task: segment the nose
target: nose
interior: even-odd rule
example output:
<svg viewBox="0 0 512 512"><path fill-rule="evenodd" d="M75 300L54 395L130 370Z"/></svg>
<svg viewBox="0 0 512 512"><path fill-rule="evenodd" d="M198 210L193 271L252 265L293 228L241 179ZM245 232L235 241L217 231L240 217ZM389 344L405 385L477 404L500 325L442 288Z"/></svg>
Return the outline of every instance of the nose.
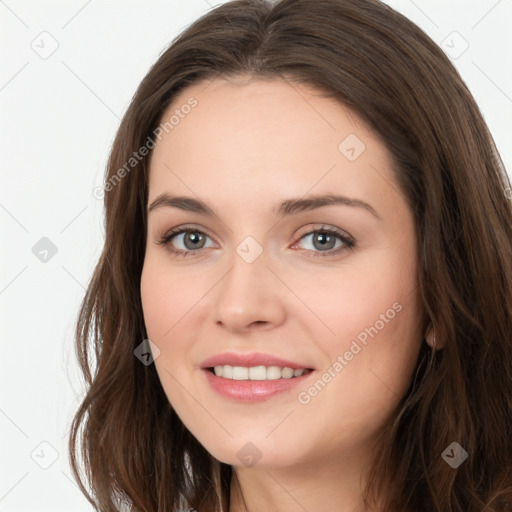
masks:
<svg viewBox="0 0 512 512"><path fill-rule="evenodd" d="M269 263L264 251L255 261L248 263L235 252L230 260L231 268L218 285L214 311L216 324L232 332L247 332L254 329L265 330L273 328L282 324L285 318L285 299L286 289L267 265Z"/></svg>

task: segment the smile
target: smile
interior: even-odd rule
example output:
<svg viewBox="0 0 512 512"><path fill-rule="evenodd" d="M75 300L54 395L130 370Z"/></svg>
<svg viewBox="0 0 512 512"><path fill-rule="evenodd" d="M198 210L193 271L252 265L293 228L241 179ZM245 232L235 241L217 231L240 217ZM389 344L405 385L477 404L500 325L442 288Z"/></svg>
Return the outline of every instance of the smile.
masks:
<svg viewBox="0 0 512 512"><path fill-rule="evenodd" d="M299 368L295 369L287 367L271 366L257 366L249 367L225 365L218 365L211 369L217 377L222 377L226 379L239 380L255 380L259 381L283 379L287 379L299 377L311 370L303 368Z"/></svg>

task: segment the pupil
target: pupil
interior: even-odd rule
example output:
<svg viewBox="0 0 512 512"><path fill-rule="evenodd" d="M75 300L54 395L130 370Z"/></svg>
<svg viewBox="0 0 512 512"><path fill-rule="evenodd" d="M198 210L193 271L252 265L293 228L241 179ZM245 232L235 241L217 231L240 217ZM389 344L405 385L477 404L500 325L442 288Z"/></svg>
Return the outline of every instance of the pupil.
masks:
<svg viewBox="0 0 512 512"><path fill-rule="evenodd" d="M201 241L202 235L201 235L197 233L189 233L185 238L185 244L190 241L192 245L199 243ZM198 248L196 247L191 247L194 248Z"/></svg>
<svg viewBox="0 0 512 512"><path fill-rule="evenodd" d="M314 238L316 244L317 240L321 244L316 248L321 248L325 249L327 245L328 245L330 246L326 248L332 248L332 242L334 241L334 237L326 233L320 233ZM330 245L329 244L329 240L331 242Z"/></svg>

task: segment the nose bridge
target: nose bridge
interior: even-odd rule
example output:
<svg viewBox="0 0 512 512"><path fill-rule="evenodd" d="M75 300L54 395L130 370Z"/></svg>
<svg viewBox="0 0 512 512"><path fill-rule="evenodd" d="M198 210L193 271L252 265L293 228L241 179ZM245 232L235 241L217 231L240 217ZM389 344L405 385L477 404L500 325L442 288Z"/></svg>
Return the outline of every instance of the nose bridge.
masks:
<svg viewBox="0 0 512 512"><path fill-rule="evenodd" d="M267 267L270 263L268 253L258 241L249 235L240 242L229 259L230 269L221 281L216 299L215 308L216 321L221 323L230 328L242 329L253 323L279 323L283 314L283 305L280 300L278 287L272 281L276 279Z"/></svg>
<svg viewBox="0 0 512 512"><path fill-rule="evenodd" d="M230 270L223 281L221 301L225 296L236 301L240 301L240 306L245 308L265 297L270 290L267 290L268 278L271 274L267 267L269 260L267 252L263 250L263 246L252 237L246 237L235 249L229 260Z"/></svg>

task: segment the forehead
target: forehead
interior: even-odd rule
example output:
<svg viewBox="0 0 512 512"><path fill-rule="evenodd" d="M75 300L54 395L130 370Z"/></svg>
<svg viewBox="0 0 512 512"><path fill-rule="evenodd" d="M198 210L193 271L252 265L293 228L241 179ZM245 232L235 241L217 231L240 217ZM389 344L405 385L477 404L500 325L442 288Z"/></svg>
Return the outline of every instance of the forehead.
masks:
<svg viewBox="0 0 512 512"><path fill-rule="evenodd" d="M173 191L201 196L228 194L233 202L237 196L242 202L266 197L276 199L284 194L299 196L311 189L315 194L336 191L356 195L367 194L382 184L383 174L390 174L390 159L387 150L368 126L352 111L339 102L310 86L280 79L265 80L231 79L218 78L196 83L182 91L162 115L161 124L173 119L152 152L150 169L150 199L162 192Z"/></svg>
<svg viewBox="0 0 512 512"><path fill-rule="evenodd" d="M341 135L357 131L363 137L373 136L357 115L339 102L311 86L280 79L267 80L242 78L217 78L213 80L196 83L182 91L162 115L161 125L170 120L168 132L163 134L163 139L154 152L158 154L172 149L191 149L192 145L197 150L204 148L208 149L210 157L225 158L231 162L238 156L246 160L253 153L243 153L237 149L258 151L263 147L271 149L274 153L295 155L299 154L298 141L306 145L301 153L308 153L331 152L337 156L338 152L337 143ZM196 104L192 109L188 105L192 102ZM265 157L260 151L259 158Z"/></svg>

